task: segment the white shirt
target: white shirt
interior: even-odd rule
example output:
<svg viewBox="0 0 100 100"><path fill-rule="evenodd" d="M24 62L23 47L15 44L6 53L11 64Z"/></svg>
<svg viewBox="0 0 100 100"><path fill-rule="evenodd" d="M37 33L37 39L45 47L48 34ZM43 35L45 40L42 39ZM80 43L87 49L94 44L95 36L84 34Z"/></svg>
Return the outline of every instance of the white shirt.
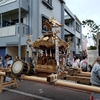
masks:
<svg viewBox="0 0 100 100"><path fill-rule="evenodd" d="M76 59L74 62L73 60L72 68L78 68L79 64L78 66L78 61Z"/></svg>
<svg viewBox="0 0 100 100"><path fill-rule="evenodd" d="M11 67L13 63L13 61L12 60L8 60L7 63L7 68L9 64L10 66L8 67Z"/></svg>
<svg viewBox="0 0 100 100"><path fill-rule="evenodd" d="M83 66L83 68L87 67L87 60L85 59L81 61L80 64L81 69Z"/></svg>

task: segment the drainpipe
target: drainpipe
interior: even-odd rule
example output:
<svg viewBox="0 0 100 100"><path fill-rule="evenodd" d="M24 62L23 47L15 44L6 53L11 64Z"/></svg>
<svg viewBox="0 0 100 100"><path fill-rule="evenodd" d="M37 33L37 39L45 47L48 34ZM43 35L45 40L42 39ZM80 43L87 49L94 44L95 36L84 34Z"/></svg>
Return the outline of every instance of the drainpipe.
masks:
<svg viewBox="0 0 100 100"><path fill-rule="evenodd" d="M18 40L18 55L20 60L21 58L21 29L20 26L21 28L20 22L21 24L21 19L20 21L21 15L20 4L20 0L19 1L19 6L18 13L19 23L19 27Z"/></svg>
<svg viewBox="0 0 100 100"><path fill-rule="evenodd" d="M61 28L61 38L64 39L64 7L65 3L63 2L61 2L61 23L63 26Z"/></svg>
<svg viewBox="0 0 100 100"><path fill-rule="evenodd" d="M82 25L80 23L80 39L81 51L81 53L83 48L82 47Z"/></svg>
<svg viewBox="0 0 100 100"><path fill-rule="evenodd" d="M76 44L77 46L76 41L76 20L73 21L74 31L74 40L73 40L75 53L76 55Z"/></svg>

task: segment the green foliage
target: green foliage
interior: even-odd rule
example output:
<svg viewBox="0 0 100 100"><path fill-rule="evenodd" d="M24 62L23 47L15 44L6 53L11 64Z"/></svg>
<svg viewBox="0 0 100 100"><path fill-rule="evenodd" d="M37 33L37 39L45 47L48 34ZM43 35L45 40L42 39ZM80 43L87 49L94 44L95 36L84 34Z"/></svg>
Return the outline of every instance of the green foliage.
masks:
<svg viewBox="0 0 100 100"><path fill-rule="evenodd" d="M92 34L92 37L96 45L97 40L97 36L94 34Z"/></svg>
<svg viewBox="0 0 100 100"><path fill-rule="evenodd" d="M88 26L89 27L88 31L89 29L89 32L96 33L100 30L100 25L97 25L93 20L89 19L88 20L82 21L83 28L84 27Z"/></svg>
<svg viewBox="0 0 100 100"><path fill-rule="evenodd" d="M87 49L90 50L97 50L97 47L95 46L91 46Z"/></svg>
<svg viewBox="0 0 100 100"><path fill-rule="evenodd" d="M94 42L96 46L97 40L97 35L96 35L99 31L100 33L100 25L97 25L93 20L89 19L88 20L82 21L82 23L83 27L87 27L87 28L89 32L88 34L87 32L87 35L91 35L94 41Z"/></svg>

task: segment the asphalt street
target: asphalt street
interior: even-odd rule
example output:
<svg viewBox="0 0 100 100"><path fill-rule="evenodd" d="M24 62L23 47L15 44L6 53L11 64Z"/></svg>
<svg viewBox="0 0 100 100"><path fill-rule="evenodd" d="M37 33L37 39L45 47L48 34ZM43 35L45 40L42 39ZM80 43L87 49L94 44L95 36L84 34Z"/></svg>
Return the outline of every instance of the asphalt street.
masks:
<svg viewBox="0 0 100 100"><path fill-rule="evenodd" d="M90 93L85 91L75 89L64 87L56 86L48 84L39 83L30 81L27 81L23 80L23 81L18 83L18 88L13 87L15 86L11 87L3 88L3 92L0 95L0 100L89 100Z"/></svg>

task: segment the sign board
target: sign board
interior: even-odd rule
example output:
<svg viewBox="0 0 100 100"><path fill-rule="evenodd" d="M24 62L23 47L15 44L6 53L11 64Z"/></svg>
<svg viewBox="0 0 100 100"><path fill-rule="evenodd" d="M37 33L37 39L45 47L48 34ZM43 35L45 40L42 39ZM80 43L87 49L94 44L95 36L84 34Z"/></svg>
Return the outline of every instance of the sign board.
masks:
<svg viewBox="0 0 100 100"><path fill-rule="evenodd" d="M98 56L98 50L87 50L88 58L88 64L91 65L94 63Z"/></svg>

